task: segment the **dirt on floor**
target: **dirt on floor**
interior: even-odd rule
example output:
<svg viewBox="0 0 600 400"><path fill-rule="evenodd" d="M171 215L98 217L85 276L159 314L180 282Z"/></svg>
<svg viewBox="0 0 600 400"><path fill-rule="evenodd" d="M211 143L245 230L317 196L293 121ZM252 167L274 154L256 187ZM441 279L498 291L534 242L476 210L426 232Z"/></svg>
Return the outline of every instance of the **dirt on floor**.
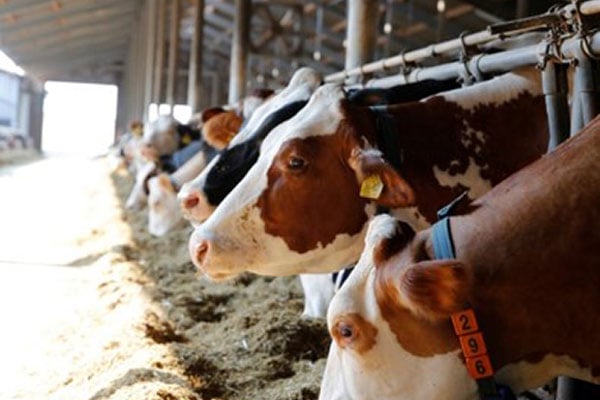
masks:
<svg viewBox="0 0 600 400"><path fill-rule="evenodd" d="M123 211L123 204L133 183L131 176L122 168L110 172L107 160L94 160L94 168L105 170L111 177L103 183L113 187L94 187L94 194L88 197L89 208L100 213L107 207L115 208L111 218L104 218L79 244L92 250L89 257L81 256L71 266L87 270L91 289L88 301L81 300L81 305L72 314L77 320L77 325L67 324L53 334L54 348L48 358L63 358L63 363L52 376L37 376L45 381L42 398L110 400L125 399L169 400L182 399L268 399L305 400L316 399L330 341L324 320L301 319L303 301L298 278L266 278L248 274L226 283L213 283L198 275L187 254L187 240L192 229L185 224L161 239L147 233L147 211ZM111 205L98 191L114 192L117 201ZM89 244L96 240L111 244L104 252L98 253L100 246ZM20 398L37 398L32 393L22 389ZM116 232L117 225L130 232L126 234ZM112 240L106 242L106 234L113 234Z"/></svg>

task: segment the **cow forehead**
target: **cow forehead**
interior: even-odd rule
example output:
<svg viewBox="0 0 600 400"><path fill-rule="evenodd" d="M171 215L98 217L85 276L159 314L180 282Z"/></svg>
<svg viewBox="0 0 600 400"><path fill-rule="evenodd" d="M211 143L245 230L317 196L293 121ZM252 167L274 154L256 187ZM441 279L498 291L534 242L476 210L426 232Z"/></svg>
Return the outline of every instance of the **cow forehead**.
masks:
<svg viewBox="0 0 600 400"><path fill-rule="evenodd" d="M228 148L245 141L252 137L254 133L271 113L277 110L286 104L298 101L305 100L310 97L311 93L319 85L319 79L315 76L309 74L302 79L292 79L289 85L280 92L268 99L253 112L248 122L236 136L231 141Z"/></svg>
<svg viewBox="0 0 600 400"><path fill-rule="evenodd" d="M340 85L330 84L326 84L316 90L305 107L300 110L295 116L276 127L272 132L264 141L261 148L261 158L263 156L272 158L279 149L282 144L292 139L301 139L313 136L330 135L336 133L338 127L343 118L341 106L341 100L346 97Z"/></svg>

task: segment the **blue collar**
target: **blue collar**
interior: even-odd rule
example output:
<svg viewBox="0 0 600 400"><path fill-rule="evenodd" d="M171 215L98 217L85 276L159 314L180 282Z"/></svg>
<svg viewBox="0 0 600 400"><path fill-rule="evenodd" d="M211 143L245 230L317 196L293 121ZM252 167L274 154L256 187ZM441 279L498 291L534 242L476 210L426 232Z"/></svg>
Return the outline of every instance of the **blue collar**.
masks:
<svg viewBox="0 0 600 400"><path fill-rule="evenodd" d="M474 321L469 325L478 327L476 320L475 314L469 304L467 304L464 311L453 315L452 319L455 332L458 337L468 370L471 377L476 380L478 388L479 396L481 400L517 400L509 386L497 384L494 377L494 372L485 345L482 333L476 327L476 331L461 331L454 320L456 315L461 315L456 319L470 318ZM435 259L456 259L456 254L452 234L450 222L450 217L457 204L466 197L466 192L465 192L448 205L438 211L438 216L439 220L432 227L432 239ZM482 350L476 354L469 356L469 345L464 346L463 343L469 343L474 338L480 338Z"/></svg>

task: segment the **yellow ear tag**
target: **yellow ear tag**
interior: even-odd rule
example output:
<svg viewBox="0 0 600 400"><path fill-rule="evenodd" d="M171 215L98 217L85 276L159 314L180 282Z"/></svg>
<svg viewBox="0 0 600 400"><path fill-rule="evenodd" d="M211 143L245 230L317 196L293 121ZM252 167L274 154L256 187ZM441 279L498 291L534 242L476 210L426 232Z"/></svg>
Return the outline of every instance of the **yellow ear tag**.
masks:
<svg viewBox="0 0 600 400"><path fill-rule="evenodd" d="M375 199L379 198L384 188L384 184L379 175L370 175L362 181L360 192L360 196L364 198Z"/></svg>
<svg viewBox="0 0 600 400"><path fill-rule="evenodd" d="M190 143L192 140L191 136L189 134L185 134L181 139L182 144L186 145Z"/></svg>

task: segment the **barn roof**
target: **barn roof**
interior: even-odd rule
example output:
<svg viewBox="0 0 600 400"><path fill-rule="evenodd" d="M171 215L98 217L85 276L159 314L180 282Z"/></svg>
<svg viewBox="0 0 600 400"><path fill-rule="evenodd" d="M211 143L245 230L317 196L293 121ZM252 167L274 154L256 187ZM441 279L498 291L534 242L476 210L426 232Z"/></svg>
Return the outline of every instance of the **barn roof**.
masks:
<svg viewBox="0 0 600 400"><path fill-rule="evenodd" d="M41 80L56 79L82 80L91 82L114 81L115 75L123 71L136 25L140 20L143 2L149 0L0 0L0 49L4 51L30 74ZM266 75L276 78L274 71L285 70L288 65L310 65L327 74L343 68L347 2L343 0L297 1L289 0L254 0L254 10L251 22L251 76L258 78ZM411 49L443 39L457 36L464 31L476 31L495 21L514 17L517 3L522 4L524 0L477 0L471 1L445 0L445 14L442 22L436 8L437 0L380 0L381 25L377 52L379 57L396 54L404 49ZM205 68L228 71L223 65L228 64L235 9L233 0L205 0L204 55ZM180 33L180 45L183 55L189 49L193 24L192 0L182 0L182 19ZM529 13L544 11L553 1L529 0ZM289 78L283 73L278 79L284 81Z"/></svg>

